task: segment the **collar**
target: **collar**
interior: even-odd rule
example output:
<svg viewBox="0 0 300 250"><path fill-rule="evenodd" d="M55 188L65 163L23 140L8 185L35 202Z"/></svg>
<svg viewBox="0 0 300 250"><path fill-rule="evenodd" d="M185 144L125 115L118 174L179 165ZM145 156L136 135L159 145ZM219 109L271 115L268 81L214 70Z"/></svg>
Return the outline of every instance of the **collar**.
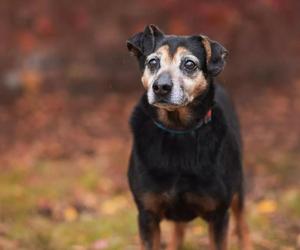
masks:
<svg viewBox="0 0 300 250"><path fill-rule="evenodd" d="M162 124L158 122L153 120L154 124L159 128L169 133L174 134L187 134L195 132L197 129L210 122L212 118L212 109L210 108L203 119L200 120L198 124L194 127L190 129L186 130L181 130L171 129L166 127Z"/></svg>

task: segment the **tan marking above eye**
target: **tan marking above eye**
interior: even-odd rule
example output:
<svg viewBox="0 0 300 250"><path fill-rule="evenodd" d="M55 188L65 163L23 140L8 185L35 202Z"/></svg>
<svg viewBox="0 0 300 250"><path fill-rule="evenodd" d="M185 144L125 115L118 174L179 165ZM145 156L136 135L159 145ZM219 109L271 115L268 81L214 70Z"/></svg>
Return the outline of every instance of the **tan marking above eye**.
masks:
<svg viewBox="0 0 300 250"><path fill-rule="evenodd" d="M161 65L170 65L172 61L172 59L169 52L169 46L167 45L165 45L161 47L156 51L156 54L160 55Z"/></svg>
<svg viewBox="0 0 300 250"><path fill-rule="evenodd" d="M180 65L180 64L182 60L182 58L188 58L197 63L198 63L198 58L192 54L192 52L187 49L183 47L178 47L173 57L173 61L176 65Z"/></svg>
<svg viewBox="0 0 300 250"><path fill-rule="evenodd" d="M181 61L182 57L187 56L185 55L191 54L191 52L185 48L183 47L178 47L176 50L176 51L173 57L173 61L178 63L179 62Z"/></svg>

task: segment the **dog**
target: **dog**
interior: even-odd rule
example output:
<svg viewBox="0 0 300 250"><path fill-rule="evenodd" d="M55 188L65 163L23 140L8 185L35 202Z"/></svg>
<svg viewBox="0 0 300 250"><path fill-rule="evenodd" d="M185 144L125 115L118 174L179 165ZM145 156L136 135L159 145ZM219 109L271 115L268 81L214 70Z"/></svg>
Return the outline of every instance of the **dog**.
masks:
<svg viewBox="0 0 300 250"><path fill-rule="evenodd" d="M143 32L139 32L127 40L127 48L137 59L141 73L141 79L145 92L132 112L130 123L133 136L133 144L129 164L128 175L129 185L138 210L138 223L142 250L161 250L160 222L165 219L172 221L174 225L171 241L167 250L178 250L182 246L185 231L186 223L198 217L203 218L208 224L210 250L226 250L230 208L236 223L236 228L241 249L248 250L252 249L244 214L244 183L242 163L241 140L239 124L235 110L224 88L216 82L215 78L223 70L228 52L221 44L203 35L180 36L164 34L159 28L153 25L148 25Z"/></svg>

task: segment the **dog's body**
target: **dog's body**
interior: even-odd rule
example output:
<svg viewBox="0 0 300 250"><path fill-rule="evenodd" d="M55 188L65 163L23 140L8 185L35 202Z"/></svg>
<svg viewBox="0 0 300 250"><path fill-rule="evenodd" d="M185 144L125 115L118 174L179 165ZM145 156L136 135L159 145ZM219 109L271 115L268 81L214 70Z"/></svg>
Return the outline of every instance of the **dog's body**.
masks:
<svg viewBox="0 0 300 250"><path fill-rule="evenodd" d="M224 66L224 61L217 65L208 65L211 59L215 61L224 60L226 51L222 46L209 40L205 37L201 37L197 49L196 38L166 36L154 26L148 26L144 32L138 34L129 40L128 48L138 57L143 74L142 81L147 90L134 110L131 119L131 126L134 139L128 174L130 186L139 212L138 217L142 248L146 250L160 250L160 231L159 224L162 219L172 220L175 224L173 238L168 249L173 250L180 249L183 237L185 223L197 217L201 217L209 223L209 229L211 244L211 249L226 250L226 239L228 223L228 210L231 206L237 221L237 228L243 249L250 249L246 226L243 217L243 203L244 199L241 148L241 142L238 121L232 105L224 89L214 82L213 76L220 72Z"/></svg>

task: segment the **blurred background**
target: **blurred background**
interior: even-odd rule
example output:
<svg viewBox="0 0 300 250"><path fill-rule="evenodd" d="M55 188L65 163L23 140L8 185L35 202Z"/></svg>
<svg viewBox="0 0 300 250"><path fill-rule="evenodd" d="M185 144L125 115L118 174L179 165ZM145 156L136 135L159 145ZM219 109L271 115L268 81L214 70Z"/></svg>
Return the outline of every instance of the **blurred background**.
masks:
<svg viewBox="0 0 300 250"><path fill-rule="evenodd" d="M138 243L135 208L127 187L126 170L131 141L128 125L128 117L133 106L143 91L136 60L128 54L125 43L126 39L144 28L146 24L154 23L167 33L184 34L205 34L223 44L230 52L227 65L220 79L230 92L237 106L243 130L248 199L248 217L256 249L274 249L287 250L300 249L300 190L299 186L300 170L300 112L300 0L209 1L143 0L112 1L102 0L63 0L59 1L43 0L18 1L14 0L1 0L0 5L0 235L0 249L11 250L65 250L138 249ZM187 237L186 250L205 249L208 241L205 224L199 220L190 225ZM232 238L232 249L236 249L236 239ZM166 233L170 230L168 223L163 226Z"/></svg>

